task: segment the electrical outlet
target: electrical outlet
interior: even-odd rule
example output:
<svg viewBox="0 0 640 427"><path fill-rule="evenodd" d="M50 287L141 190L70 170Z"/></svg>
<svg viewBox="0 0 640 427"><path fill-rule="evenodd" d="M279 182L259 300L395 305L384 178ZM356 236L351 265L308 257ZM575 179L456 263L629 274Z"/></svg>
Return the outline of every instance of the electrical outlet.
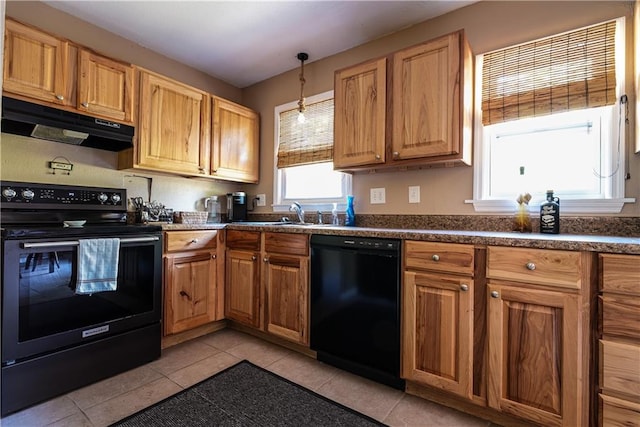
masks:
<svg viewBox="0 0 640 427"><path fill-rule="evenodd" d="M255 198L256 198L256 206L266 206L266 195L264 194L257 194Z"/></svg>
<svg viewBox="0 0 640 427"><path fill-rule="evenodd" d="M374 188L370 189L370 203L373 204L385 204L385 188Z"/></svg>
<svg viewBox="0 0 640 427"><path fill-rule="evenodd" d="M409 186L408 189L408 193L409 203L420 203L420 186Z"/></svg>

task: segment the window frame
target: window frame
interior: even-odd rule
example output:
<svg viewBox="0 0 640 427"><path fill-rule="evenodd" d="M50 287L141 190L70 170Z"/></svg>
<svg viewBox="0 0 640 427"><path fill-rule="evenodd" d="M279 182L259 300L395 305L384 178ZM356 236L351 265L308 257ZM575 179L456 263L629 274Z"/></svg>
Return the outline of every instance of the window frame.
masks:
<svg viewBox="0 0 640 427"><path fill-rule="evenodd" d="M351 194L352 190L352 178L351 174L336 171L334 172L342 174L342 189L343 195L339 198L312 198L296 200L284 198L286 180L284 176L286 168L278 168L277 164L278 160L279 137L280 131L280 112L298 108L298 99L275 107L274 110L274 148L273 167L274 173L273 198L274 202L272 206L273 212L288 212L289 208L294 201L300 202L304 209L308 211L329 211L333 209L333 204L336 203L340 211L346 209L346 195ZM331 90L305 98L305 102L307 105L324 101L329 99L334 98L334 91Z"/></svg>
<svg viewBox="0 0 640 427"><path fill-rule="evenodd" d="M561 199L562 213L585 214L620 213L625 203L634 203L636 198L625 198L625 158L627 141L623 115L625 108L621 105L620 100L625 90L625 47L625 17L616 18L616 47L623 47L616 50L616 96L617 102L612 106L611 119L611 139L609 143L610 147L603 156L603 161L607 161L611 165L604 169L616 170L616 164L619 169L612 177L604 198L569 198ZM489 154L490 144L486 143L489 134L482 122L482 71L484 54L478 54L475 59L475 93L474 108L475 120L473 132L474 140L473 199L464 201L473 205L475 211L485 213L513 213L516 204L516 200L490 198L488 191L490 179L490 171ZM530 201L529 206L530 211L537 210L539 205L543 200L544 194Z"/></svg>

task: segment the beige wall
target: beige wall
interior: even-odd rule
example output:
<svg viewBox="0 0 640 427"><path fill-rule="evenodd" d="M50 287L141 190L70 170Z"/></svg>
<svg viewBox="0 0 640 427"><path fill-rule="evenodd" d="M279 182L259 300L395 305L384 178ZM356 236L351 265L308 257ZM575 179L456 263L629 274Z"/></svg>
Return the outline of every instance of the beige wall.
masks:
<svg viewBox="0 0 640 427"><path fill-rule="evenodd" d="M480 53L621 16L627 16L627 91L632 111L634 107L633 73L633 2L592 1L578 2L539 1L535 2L496 2L483 1L325 59L313 62L313 46L306 47L310 55L310 62L305 65L305 95L309 96L333 89L334 71L463 28L466 33L474 53ZM355 175L353 181L357 212L372 214L378 213L393 214L474 214L473 206L463 202L473 197L473 169L469 167L396 172L383 172ZM261 113L261 162L260 183L246 190L251 194L266 193L268 206L273 201L274 106L298 99L299 93L298 75L300 71L296 69L242 90L244 103ZM626 197L634 197L640 202L640 157L628 149L630 178L626 185ZM385 187L387 204L381 205L369 205L369 188ZM408 186L421 185L421 204L408 204ZM626 204L621 215L640 216L640 204ZM627 131L627 147L633 147L633 121Z"/></svg>
<svg viewBox="0 0 640 427"><path fill-rule="evenodd" d="M7 181L18 181L108 187L127 188L129 196L149 197L147 187L148 177L152 183L152 200L157 200L168 207L183 211L203 210L202 202L205 197L239 190L239 184L208 180L186 178L136 171L117 171L117 154L106 151L51 142L0 133L0 179ZM151 51L39 2L25 1L8 1L6 5L6 16L84 45L105 55L141 66L236 102L241 101L241 90ZM47 163L57 156L63 156L75 165L70 175L52 174Z"/></svg>

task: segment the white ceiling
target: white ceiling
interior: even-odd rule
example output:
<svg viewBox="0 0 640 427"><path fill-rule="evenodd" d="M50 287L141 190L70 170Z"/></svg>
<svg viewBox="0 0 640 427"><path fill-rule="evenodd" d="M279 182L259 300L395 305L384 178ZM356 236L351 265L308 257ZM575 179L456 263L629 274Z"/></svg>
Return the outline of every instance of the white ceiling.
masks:
<svg viewBox="0 0 640 427"><path fill-rule="evenodd" d="M282 1L111 1L44 0L48 5L121 36L149 49L176 60L240 88L247 86L300 66L296 56L298 52L308 52L310 63L477 1L459 0L437 1L360 1L352 0L334 1L312 0Z"/></svg>

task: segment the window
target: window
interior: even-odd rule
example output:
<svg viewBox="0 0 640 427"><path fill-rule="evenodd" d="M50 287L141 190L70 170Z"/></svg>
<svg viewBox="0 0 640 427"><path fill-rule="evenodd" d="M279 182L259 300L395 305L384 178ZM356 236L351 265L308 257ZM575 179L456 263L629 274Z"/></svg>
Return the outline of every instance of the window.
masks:
<svg viewBox="0 0 640 427"><path fill-rule="evenodd" d="M277 144L275 152L275 168L274 211L286 211L294 200L302 204L305 210L331 210L333 203L345 204L346 194L351 194L351 175L333 171L333 90L306 99L305 123L298 123L297 101L275 107L275 140Z"/></svg>
<svg viewBox="0 0 640 427"><path fill-rule="evenodd" d="M563 213L593 213L620 212L624 203L635 199L624 199L624 114L626 106L622 105L624 82L624 18L477 56L476 64L476 118L475 134L474 205L476 211L493 212L513 211L517 195L528 191L533 197L530 206L536 206L544 200L546 191L551 190L560 198ZM524 166L524 175L519 174Z"/></svg>

